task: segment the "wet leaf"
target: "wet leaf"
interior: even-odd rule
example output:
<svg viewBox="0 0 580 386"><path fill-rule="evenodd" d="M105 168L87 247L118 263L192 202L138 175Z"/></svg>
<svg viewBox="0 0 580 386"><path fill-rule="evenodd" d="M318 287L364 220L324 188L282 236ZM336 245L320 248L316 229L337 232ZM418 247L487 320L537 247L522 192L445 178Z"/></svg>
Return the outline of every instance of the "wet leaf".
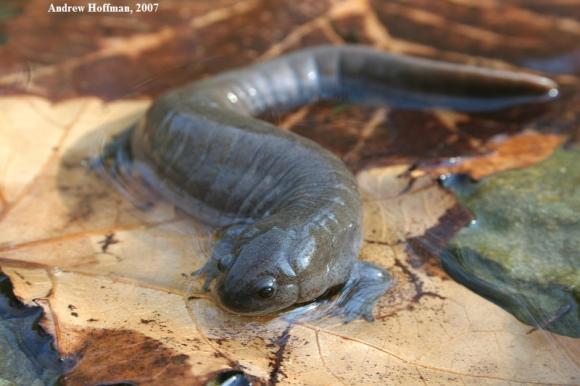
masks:
<svg viewBox="0 0 580 386"><path fill-rule="evenodd" d="M445 174L456 173L469 174L472 178L479 179L485 176L502 171L516 168L520 168L532 165L547 158L555 151L565 138L559 135L550 135L540 134L536 132L525 132L512 136L499 135L491 140L487 147L489 151L485 154L477 156L465 157L456 157L446 160L441 163L436 163L432 169L428 165L422 167L435 177Z"/></svg>
<svg viewBox="0 0 580 386"><path fill-rule="evenodd" d="M462 204L469 208L475 219L470 226L462 230L452 239L447 251L442 256L444 267L454 278L513 313L521 320L533 326L539 326L561 334L580 337L580 216L580 152L559 150L551 158L529 168L505 172L474 183L464 176L449 177L444 185L457 194Z"/></svg>
<svg viewBox="0 0 580 386"><path fill-rule="evenodd" d="M42 308L37 306L26 306L14 297L12 285L6 275L0 272L0 385L26 385L37 386L55 383L62 373L62 367L58 354L53 346L53 339L39 327L38 322L42 315Z"/></svg>

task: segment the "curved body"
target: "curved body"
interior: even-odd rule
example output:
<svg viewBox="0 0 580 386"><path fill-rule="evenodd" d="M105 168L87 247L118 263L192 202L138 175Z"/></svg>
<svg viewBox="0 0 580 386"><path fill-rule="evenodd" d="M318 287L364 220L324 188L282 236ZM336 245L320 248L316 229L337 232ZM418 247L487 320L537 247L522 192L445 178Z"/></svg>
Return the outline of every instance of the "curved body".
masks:
<svg viewBox="0 0 580 386"><path fill-rule="evenodd" d="M111 145L108 152L124 153L116 160L131 158L130 167L165 197L190 214L210 224L225 227L211 259L201 271L209 280L218 279L217 292L223 305L234 312L252 314L268 313L317 298L333 287L345 286L337 304L348 320L361 315L372 319L372 305L388 287L388 274L377 267L357 261L361 240L362 206L355 178L337 157L311 141L253 117L269 109L288 109L322 99L339 99L370 104L386 103L412 108L437 106L459 110L487 110L498 109L521 103L547 100L557 95L555 84L546 78L520 73L497 71L390 54L359 46L324 46L304 50L242 69L221 74L169 92L156 99L141 123L124 137ZM120 170L128 165L115 165Z"/></svg>

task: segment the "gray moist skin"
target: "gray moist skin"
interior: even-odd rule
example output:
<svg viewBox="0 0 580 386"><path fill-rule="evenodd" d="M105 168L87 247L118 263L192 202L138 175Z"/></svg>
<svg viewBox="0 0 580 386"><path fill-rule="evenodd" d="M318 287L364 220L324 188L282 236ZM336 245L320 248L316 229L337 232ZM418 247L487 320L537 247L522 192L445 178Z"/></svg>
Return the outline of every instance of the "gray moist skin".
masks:
<svg viewBox="0 0 580 386"><path fill-rule="evenodd" d="M234 313L255 315L272 313L319 298L330 290L341 288L332 312L347 321L362 317L372 321L374 304L389 287L391 280L388 273L375 265L357 260L362 238L362 204L356 180L340 159L310 140L253 117L270 110L287 110L319 100L334 100L417 109L438 107L463 111L497 110L524 103L549 101L557 96L557 85L549 79L528 74L479 68L385 53L368 47L344 45L309 48L241 69L224 73L172 90L156 99L140 123L111 142L99 159L105 170L117 180L136 174L164 197L189 214L211 225L222 227L221 236L214 247L212 256L198 273L205 277L205 290L214 280L221 305Z"/></svg>

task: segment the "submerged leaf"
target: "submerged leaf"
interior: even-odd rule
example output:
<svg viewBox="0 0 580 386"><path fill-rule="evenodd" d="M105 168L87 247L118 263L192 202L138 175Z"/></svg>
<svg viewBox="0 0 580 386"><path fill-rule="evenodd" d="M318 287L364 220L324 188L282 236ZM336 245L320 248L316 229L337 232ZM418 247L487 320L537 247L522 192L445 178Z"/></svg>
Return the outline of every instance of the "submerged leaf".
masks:
<svg viewBox="0 0 580 386"><path fill-rule="evenodd" d="M532 167L505 172L476 183L460 176L447 179L444 184L458 195L461 202L473 212L475 219L470 226L460 231L450 243L442 258L445 268L457 280L508 310L523 322L565 335L580 337L580 152L559 150L551 158Z"/></svg>

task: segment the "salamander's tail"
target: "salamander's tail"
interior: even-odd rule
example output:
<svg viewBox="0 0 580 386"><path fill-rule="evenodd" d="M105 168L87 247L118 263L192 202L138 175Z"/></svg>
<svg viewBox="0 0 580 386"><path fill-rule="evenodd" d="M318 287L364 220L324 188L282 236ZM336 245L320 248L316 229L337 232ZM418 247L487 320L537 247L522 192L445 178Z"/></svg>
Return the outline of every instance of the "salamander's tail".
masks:
<svg viewBox="0 0 580 386"><path fill-rule="evenodd" d="M186 86L182 95L184 99L210 100L214 105L241 113L256 116L271 109L286 110L319 100L338 100L369 105L389 105L394 107L415 109L432 108L442 108L463 111L492 111L528 103L543 103L558 97L558 86L552 79L521 71L499 70L390 53L361 45L316 46L242 69L229 72Z"/></svg>
<svg viewBox="0 0 580 386"><path fill-rule="evenodd" d="M545 77L521 71L501 70L439 61L383 52L359 46L347 46L342 48L336 60L340 82L338 91L340 95L370 103L387 103L393 106L407 108L428 108L432 107L447 108L462 111L485 111L498 110L522 104L549 102L559 95L558 86L554 81Z"/></svg>

